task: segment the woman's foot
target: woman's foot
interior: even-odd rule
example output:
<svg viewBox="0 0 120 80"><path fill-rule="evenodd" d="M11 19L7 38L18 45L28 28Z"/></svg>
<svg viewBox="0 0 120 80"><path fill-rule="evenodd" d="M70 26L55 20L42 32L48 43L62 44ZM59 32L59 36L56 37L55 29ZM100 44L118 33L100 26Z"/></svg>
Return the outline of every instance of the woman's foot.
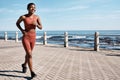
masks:
<svg viewBox="0 0 120 80"><path fill-rule="evenodd" d="M31 75L31 79L37 76L32 70Z"/></svg>
<svg viewBox="0 0 120 80"><path fill-rule="evenodd" d="M27 67L23 65L25 64L22 64L22 65L22 72L25 73L27 72Z"/></svg>

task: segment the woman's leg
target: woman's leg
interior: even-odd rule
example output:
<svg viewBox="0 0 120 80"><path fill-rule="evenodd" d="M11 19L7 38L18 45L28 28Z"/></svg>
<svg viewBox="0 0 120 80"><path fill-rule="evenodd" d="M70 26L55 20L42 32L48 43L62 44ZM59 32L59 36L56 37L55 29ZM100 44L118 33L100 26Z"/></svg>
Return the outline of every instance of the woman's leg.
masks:
<svg viewBox="0 0 120 80"><path fill-rule="evenodd" d="M28 62L28 56L26 52L25 59L24 65L26 66Z"/></svg>
<svg viewBox="0 0 120 80"><path fill-rule="evenodd" d="M25 60L23 64L22 64L25 68L27 66L28 62L28 56L26 52L25 59Z"/></svg>
<svg viewBox="0 0 120 80"><path fill-rule="evenodd" d="M31 43L30 46L31 46L31 53L33 49L36 41L35 35L34 38L31 39ZM34 72L31 65L31 78L36 77L37 75ZM31 64L32 62L30 62ZM31 54L32 55L32 54ZM31 57L32 57L32 56Z"/></svg>
<svg viewBox="0 0 120 80"><path fill-rule="evenodd" d="M24 37L22 42L23 44L23 46L26 52L25 58L25 62L23 63L26 68L27 62L30 70L30 71L34 71L32 69L32 50L30 40Z"/></svg>
<svg viewBox="0 0 120 80"><path fill-rule="evenodd" d="M32 59L32 51L34 47L35 43L35 39L33 38L32 40L31 38L30 47L31 50L28 51L28 64L31 72L33 72L33 68Z"/></svg>
<svg viewBox="0 0 120 80"><path fill-rule="evenodd" d="M32 64L32 51L30 49L27 53L28 58L27 59L28 64L30 71L33 71Z"/></svg>
<svg viewBox="0 0 120 80"><path fill-rule="evenodd" d="M24 48L26 52L25 60L24 64L26 67L27 62L31 73L31 78L35 77L36 75L33 70L32 59L32 51L34 47L35 43L35 38L28 39L24 37L22 41Z"/></svg>
<svg viewBox="0 0 120 80"><path fill-rule="evenodd" d="M29 48L30 44L29 41L26 37L25 35L22 40L22 43L26 53L25 58L24 64L23 62L23 64L25 68L28 62L28 51L30 47Z"/></svg>

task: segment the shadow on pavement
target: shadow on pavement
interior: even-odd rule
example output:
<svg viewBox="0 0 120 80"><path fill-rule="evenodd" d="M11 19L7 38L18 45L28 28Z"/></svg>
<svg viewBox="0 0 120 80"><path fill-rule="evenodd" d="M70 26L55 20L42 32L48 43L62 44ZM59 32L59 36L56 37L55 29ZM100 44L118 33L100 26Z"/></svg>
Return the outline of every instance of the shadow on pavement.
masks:
<svg viewBox="0 0 120 80"><path fill-rule="evenodd" d="M0 76L2 76L12 77L25 78L27 80L31 80L31 77L23 76L16 75L13 73L9 74L10 72L23 73L21 71L13 70L14 71L9 70L5 70L1 71L0 69ZM7 73L5 73L6 71ZM9 73L8 73L8 72L9 72Z"/></svg>
<svg viewBox="0 0 120 80"><path fill-rule="evenodd" d="M115 56L120 57L120 54L106 54L106 56Z"/></svg>

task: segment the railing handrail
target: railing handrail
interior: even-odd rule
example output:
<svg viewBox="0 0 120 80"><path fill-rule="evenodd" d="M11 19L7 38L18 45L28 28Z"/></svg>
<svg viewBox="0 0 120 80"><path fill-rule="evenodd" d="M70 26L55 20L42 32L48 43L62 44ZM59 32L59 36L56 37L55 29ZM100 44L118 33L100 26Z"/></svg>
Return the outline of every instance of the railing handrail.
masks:
<svg viewBox="0 0 120 80"><path fill-rule="evenodd" d="M62 35L64 39L64 47L68 47L69 36L72 36L75 35L75 36L77 35L77 36L93 36L94 39L94 49L95 51L99 51L99 45L102 45L102 43L99 42L100 36L120 36L120 34L99 34L99 32L95 32L95 34L70 34L68 32L65 32L66 33L60 34L58 36L60 35L61 36ZM43 43L44 45L47 45L47 33L46 32L43 33ZM8 40L8 35L7 35L8 33L7 32L4 32L4 38L6 42ZM17 32L16 33L14 32L16 35L15 35L15 41L18 42L18 39L19 37L18 37L19 31ZM13 34L13 32L11 34ZM48 35L50 35L49 33ZM52 35L53 36L53 34ZM69 34L69 35L68 35ZM55 36L56 36L56 35Z"/></svg>

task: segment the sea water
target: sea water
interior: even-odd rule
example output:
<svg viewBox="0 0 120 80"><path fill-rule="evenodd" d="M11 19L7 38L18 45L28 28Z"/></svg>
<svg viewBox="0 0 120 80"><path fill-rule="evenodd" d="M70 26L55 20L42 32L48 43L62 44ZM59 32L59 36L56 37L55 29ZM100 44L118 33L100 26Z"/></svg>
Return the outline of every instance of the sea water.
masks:
<svg viewBox="0 0 120 80"><path fill-rule="evenodd" d="M95 32L99 32L100 37L99 35L100 48L109 49L115 49L119 50L120 48L120 30L76 30L72 31L72 30L70 31L36 31L36 42L38 42L42 43L43 41L43 36L44 32L48 33L47 34L47 43L50 44L56 44L63 45L64 43L64 33L67 32L68 32L68 40L69 46L85 47L90 48L94 48L94 36ZM15 40L16 31L6 31L8 35L8 40ZM4 35L5 31L0 31L0 39L4 39ZM22 34L19 30L18 33L18 37L20 41L22 38Z"/></svg>

